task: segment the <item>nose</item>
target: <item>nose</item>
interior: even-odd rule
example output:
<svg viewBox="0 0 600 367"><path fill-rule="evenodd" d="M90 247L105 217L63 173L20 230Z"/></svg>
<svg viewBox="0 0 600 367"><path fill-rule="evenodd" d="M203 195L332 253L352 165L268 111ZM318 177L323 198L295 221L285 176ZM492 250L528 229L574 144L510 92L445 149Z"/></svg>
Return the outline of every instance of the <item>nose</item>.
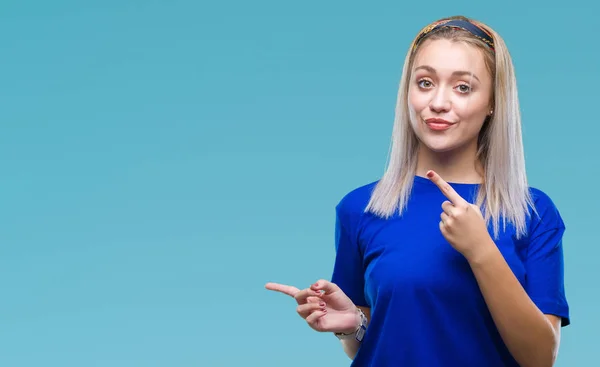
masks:
<svg viewBox="0 0 600 367"><path fill-rule="evenodd" d="M451 102L447 92L444 88L437 88L433 94L432 98L429 105L431 111L438 113L447 112L451 109Z"/></svg>

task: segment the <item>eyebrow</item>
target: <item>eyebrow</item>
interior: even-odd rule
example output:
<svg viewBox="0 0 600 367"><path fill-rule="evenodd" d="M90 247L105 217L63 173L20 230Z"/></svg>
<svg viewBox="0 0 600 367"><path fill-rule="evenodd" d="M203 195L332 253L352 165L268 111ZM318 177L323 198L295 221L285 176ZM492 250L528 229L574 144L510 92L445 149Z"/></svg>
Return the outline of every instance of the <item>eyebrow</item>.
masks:
<svg viewBox="0 0 600 367"><path fill-rule="evenodd" d="M480 82L480 79L473 73L466 71L455 71L451 74L454 76L457 76L472 75L476 80ZM421 69L428 71L432 73L436 73L436 71L433 67L426 65L422 65L415 68L415 71Z"/></svg>

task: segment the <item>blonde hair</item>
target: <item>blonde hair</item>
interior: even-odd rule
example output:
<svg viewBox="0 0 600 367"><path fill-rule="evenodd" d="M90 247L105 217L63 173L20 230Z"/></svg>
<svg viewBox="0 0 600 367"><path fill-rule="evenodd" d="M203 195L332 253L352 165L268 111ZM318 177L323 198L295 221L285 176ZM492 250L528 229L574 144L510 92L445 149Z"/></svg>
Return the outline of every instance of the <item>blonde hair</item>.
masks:
<svg viewBox="0 0 600 367"><path fill-rule="evenodd" d="M483 181L478 190L475 204L480 207L487 223L492 222L494 237L498 236L501 220L504 230L508 221L515 226L517 238L527 233L527 224L528 206L534 207L526 176L524 152L521 129L521 119L514 67L508 50L502 38L492 29L486 25L462 16L446 18L470 21L492 36L494 43L494 50L469 32L460 29L444 28L426 35L417 45L413 43L405 59L397 98L392 138L386 171L375 187L365 211L387 218L397 213L402 214L406 207L416 172L418 139L411 125L411 118L408 103L408 93L415 55L425 40L442 38L473 45L482 51L487 68L493 80L493 88L492 99L493 113L484 124L479 134L477 158L484 168Z"/></svg>

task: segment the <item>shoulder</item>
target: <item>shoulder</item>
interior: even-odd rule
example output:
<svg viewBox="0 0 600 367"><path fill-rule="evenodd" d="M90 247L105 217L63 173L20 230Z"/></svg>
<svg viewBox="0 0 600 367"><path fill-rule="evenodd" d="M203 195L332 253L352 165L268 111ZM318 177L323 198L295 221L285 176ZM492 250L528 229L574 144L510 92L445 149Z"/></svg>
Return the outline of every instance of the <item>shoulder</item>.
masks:
<svg viewBox="0 0 600 367"><path fill-rule="evenodd" d="M340 199L335 208L336 209L336 213L339 219L346 223L356 223L363 214L370 200L373 191L378 182L377 180L355 188L348 192Z"/></svg>
<svg viewBox="0 0 600 367"><path fill-rule="evenodd" d="M536 187L529 187L529 191L531 196L533 206L530 209L530 220L529 231L533 234L542 232L551 229L564 229L565 225L558 208L554 201L547 193Z"/></svg>

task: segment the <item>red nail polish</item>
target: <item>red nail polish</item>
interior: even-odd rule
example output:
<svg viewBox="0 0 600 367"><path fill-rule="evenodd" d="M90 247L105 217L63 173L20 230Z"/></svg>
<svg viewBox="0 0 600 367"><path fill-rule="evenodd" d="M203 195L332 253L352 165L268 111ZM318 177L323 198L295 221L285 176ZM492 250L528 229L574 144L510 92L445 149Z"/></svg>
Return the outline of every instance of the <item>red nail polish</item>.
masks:
<svg viewBox="0 0 600 367"><path fill-rule="evenodd" d="M428 171L427 173L427 177L431 178L432 176L433 178L433 172L432 171Z"/></svg>

